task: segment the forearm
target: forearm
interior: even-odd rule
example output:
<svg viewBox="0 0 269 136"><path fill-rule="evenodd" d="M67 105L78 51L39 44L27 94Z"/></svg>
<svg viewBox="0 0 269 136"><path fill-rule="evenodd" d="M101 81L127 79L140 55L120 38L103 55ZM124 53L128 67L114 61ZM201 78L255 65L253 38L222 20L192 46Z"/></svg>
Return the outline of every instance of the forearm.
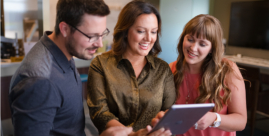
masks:
<svg viewBox="0 0 269 136"><path fill-rule="evenodd" d="M102 132L109 127L113 126L112 124L111 126L109 122L113 120L117 121L118 119L115 115L108 110L108 107L104 107L96 105L92 105L91 106L90 100L88 100L88 104L90 113L90 117L91 117L93 123L100 133ZM95 106L95 108L93 107ZM117 126L116 124L115 126Z"/></svg>
<svg viewBox="0 0 269 136"><path fill-rule="evenodd" d="M244 81L238 67L232 61L231 63L233 71L234 72L231 72L226 76L225 83L231 91L231 99L229 100L227 105L228 107L227 111L228 111L227 115L221 115L222 119L221 120L221 124L219 128L226 131L240 131L244 129L247 121L247 114L246 103L245 86Z"/></svg>
<svg viewBox="0 0 269 136"><path fill-rule="evenodd" d="M118 121L114 119L110 120L106 125L106 129L111 127L120 126L124 126L125 127L123 124Z"/></svg>
<svg viewBox="0 0 269 136"><path fill-rule="evenodd" d="M248 118L243 115L238 113L233 113L225 115L220 114L221 118L221 123L219 127L218 128L222 130L230 132L235 131L242 131L245 127L247 119Z"/></svg>

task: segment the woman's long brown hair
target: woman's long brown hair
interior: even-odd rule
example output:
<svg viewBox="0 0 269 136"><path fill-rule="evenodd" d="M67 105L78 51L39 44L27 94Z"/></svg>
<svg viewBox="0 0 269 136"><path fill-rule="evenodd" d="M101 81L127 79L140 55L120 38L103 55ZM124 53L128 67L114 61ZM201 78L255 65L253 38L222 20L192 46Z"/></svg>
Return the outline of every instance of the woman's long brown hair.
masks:
<svg viewBox="0 0 269 136"><path fill-rule="evenodd" d="M204 38L210 41L212 45L211 53L206 57L201 67L202 76L201 83L199 87L199 91L200 95L195 101L195 103L203 103L209 100L209 102L214 102L215 104L213 111L219 111L223 108L223 104L227 104L228 100L230 99L231 91L227 86L227 83L224 83L225 77L228 73L233 72L231 66L228 62L223 60L224 50L224 46L222 42L223 32L219 21L215 17L208 15L201 14L195 17L188 22L185 26L180 38L177 48L179 54L177 59L175 75L175 84L178 91L184 77L184 70L186 66L185 58L183 53L183 49L182 49L184 37L188 34L195 35L199 38ZM224 89L224 94L222 97L220 93ZM180 97L180 94L177 96Z"/></svg>

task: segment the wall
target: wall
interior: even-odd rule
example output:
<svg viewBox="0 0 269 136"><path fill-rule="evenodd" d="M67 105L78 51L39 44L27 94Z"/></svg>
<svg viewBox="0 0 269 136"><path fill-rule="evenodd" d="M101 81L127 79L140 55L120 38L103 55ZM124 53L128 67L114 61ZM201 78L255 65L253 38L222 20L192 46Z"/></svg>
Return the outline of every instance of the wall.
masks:
<svg viewBox="0 0 269 136"><path fill-rule="evenodd" d="M213 12L212 12L215 17L219 19L222 24L222 26L224 33L224 38L228 41L230 22L230 12L231 4L232 2L249 1L261 1L259 0L214 0L213 8ZM256 57L257 58L269 59L269 51L267 50L256 49L248 48L234 47L236 46L227 45L226 48L226 54L233 55L238 54L242 54L242 56ZM255 125L257 125L255 127L265 132L269 133L268 125L268 121L264 120L262 121L257 121ZM269 70L263 69L261 69L261 73L265 73L260 76L264 77L268 77L266 76L269 74ZM261 78L261 80L268 81L268 79L266 78L265 79ZM262 97L266 97L266 94L265 96L263 95ZM266 74L268 74L267 75L263 75Z"/></svg>
<svg viewBox="0 0 269 136"><path fill-rule="evenodd" d="M53 31L54 29L55 24L56 20L56 7L58 0L42 0L43 4L43 30L46 31Z"/></svg>
<svg viewBox="0 0 269 136"><path fill-rule="evenodd" d="M230 10L231 4L232 2L245 1L261 1L259 0L214 0L213 11L214 9L213 15L217 18L219 19L222 24L222 26L224 33L224 38L228 40L230 19ZM248 48L244 48L232 46L228 45L227 47L226 45L226 54L233 55L238 54L242 54L242 56L247 56L261 58L265 59L269 59L269 51L267 50L256 49ZM253 27L255 27L254 25Z"/></svg>
<svg viewBox="0 0 269 136"><path fill-rule="evenodd" d="M160 43L162 48L162 52L160 53L159 57L166 61L167 63L171 63L177 59L177 50L176 52L177 45L181 32L182 32L185 25L190 19L199 14L209 14L210 0L168 0L170 1L164 0L160 0L160 12L162 20L162 33L160 39Z"/></svg>
<svg viewBox="0 0 269 136"><path fill-rule="evenodd" d="M4 9L5 33L5 37L14 39L15 37L15 33L17 33L17 38L22 39L24 36L23 20L26 19L33 20L37 20L38 18L38 1L36 0L4 0L3 3ZM36 36L37 38L39 37L37 36Z"/></svg>
<svg viewBox="0 0 269 136"><path fill-rule="evenodd" d="M131 1L132 0L104 0L107 5L108 5L110 9L110 13L107 17L107 27L110 31L110 34L103 40L108 42L105 42L110 45L111 44L113 40L113 36L114 28L118 19L118 16L121 10L127 3ZM48 30L52 31L54 30L56 14L56 7L58 0L43 0L43 15L44 31ZM50 10L47 10L48 9Z"/></svg>

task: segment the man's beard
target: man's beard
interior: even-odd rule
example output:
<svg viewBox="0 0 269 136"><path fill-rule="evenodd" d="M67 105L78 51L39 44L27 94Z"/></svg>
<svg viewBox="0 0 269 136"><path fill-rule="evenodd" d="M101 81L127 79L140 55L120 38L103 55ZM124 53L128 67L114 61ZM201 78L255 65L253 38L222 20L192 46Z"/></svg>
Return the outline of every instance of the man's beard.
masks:
<svg viewBox="0 0 269 136"><path fill-rule="evenodd" d="M68 53L72 56L74 56L80 59L87 60L92 59L94 54L83 54L83 52L81 53L77 52L75 46L76 48L76 44L72 41L74 41L73 38L70 37L65 46L66 46ZM90 49L97 49L97 47L92 47L94 48L88 48L85 50Z"/></svg>

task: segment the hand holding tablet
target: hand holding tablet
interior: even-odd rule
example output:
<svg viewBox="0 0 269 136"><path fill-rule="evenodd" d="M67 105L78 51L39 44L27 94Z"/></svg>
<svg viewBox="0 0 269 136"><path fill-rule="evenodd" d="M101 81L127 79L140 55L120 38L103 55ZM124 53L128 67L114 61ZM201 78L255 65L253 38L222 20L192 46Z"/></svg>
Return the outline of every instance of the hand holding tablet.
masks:
<svg viewBox="0 0 269 136"><path fill-rule="evenodd" d="M215 106L214 103L208 103L204 104L183 104L173 105L166 113L161 119L154 127L150 133L155 131L163 127L163 128L168 129L173 133L171 134L183 134L199 120L204 115Z"/></svg>

